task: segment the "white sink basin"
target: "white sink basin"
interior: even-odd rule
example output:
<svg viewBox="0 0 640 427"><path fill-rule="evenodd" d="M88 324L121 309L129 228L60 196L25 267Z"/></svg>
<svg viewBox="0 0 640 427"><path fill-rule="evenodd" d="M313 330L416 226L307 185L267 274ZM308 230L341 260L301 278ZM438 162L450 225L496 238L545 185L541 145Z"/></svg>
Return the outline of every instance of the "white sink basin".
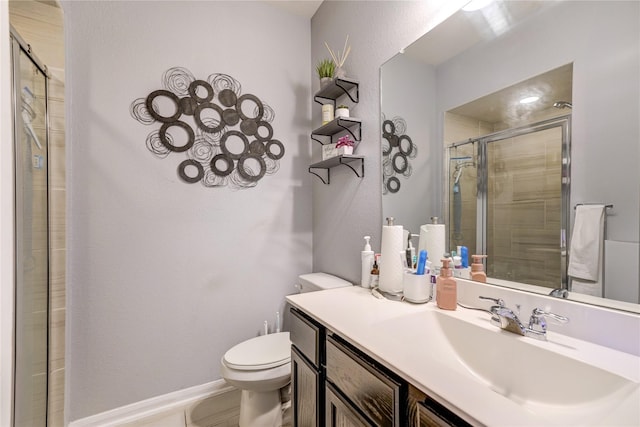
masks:
<svg viewBox="0 0 640 427"><path fill-rule="evenodd" d="M540 341L501 330L489 322L490 315L485 312L462 309L452 312L431 309L390 319L376 325L374 329L385 334L392 334L398 342L409 339L416 340L416 329L420 329L420 340L425 340L422 348L436 366L436 370L449 370L456 373L456 378L465 377L512 402L548 425L607 425L607 417L619 409L619 403L630 399L640 401L640 364L635 356L550 332L548 341ZM630 413L620 414L622 419L632 419L632 426L640 422L640 412L636 406Z"/></svg>
<svg viewBox="0 0 640 427"><path fill-rule="evenodd" d="M552 342L539 342L506 331L487 329L453 316L434 310L433 314L457 360L470 372L494 391L518 403L526 405L547 405L564 406L582 405L633 391L639 385L630 379L554 351L550 348L561 346Z"/></svg>

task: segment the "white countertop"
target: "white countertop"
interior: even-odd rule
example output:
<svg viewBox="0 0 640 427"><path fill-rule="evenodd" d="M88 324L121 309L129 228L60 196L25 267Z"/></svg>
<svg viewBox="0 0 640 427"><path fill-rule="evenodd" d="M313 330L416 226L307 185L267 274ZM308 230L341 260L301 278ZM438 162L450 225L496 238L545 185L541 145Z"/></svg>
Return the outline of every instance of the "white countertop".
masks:
<svg viewBox="0 0 640 427"><path fill-rule="evenodd" d="M598 425L607 426L640 425L640 357L549 332L549 342L538 341L502 331L489 323L489 313L459 308L455 311L441 311L432 303L418 305L375 298L368 290L356 286L287 296L288 303L302 310L332 331L338 334L419 389L442 403L471 424L495 426ZM456 358L455 354L442 352L429 341L438 334L428 319L432 319L434 310L444 315L466 320L499 334L509 334L513 339L531 340L533 345L559 352L571 357L600 367L630 380L634 385L611 399L575 406L547 406L532 409L491 390L490 386L461 367L459 361L453 363L447 358ZM504 354L504 363L509 364L509 354ZM584 387L598 387L598 384L585 384ZM478 347L477 352L487 351Z"/></svg>

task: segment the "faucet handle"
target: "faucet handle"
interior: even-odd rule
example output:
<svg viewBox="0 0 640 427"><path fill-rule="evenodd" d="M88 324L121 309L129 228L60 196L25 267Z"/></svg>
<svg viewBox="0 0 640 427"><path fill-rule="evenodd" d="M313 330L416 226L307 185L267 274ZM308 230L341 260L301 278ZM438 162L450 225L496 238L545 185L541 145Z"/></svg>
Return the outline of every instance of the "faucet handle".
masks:
<svg viewBox="0 0 640 427"><path fill-rule="evenodd" d="M499 298L495 298L483 296L479 296L479 299L489 300L492 301L500 307L505 307L505 301Z"/></svg>
<svg viewBox="0 0 640 427"><path fill-rule="evenodd" d="M545 333L547 328L547 324L545 318L549 318L552 319L558 323L564 324L569 322L569 318L553 313L545 311L539 308L534 308L531 316L529 322L529 329L540 332Z"/></svg>

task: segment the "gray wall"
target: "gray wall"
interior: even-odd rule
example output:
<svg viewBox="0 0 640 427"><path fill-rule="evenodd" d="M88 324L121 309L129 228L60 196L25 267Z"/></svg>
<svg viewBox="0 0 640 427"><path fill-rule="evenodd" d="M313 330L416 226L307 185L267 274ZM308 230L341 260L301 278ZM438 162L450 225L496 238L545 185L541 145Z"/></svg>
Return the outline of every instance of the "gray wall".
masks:
<svg viewBox="0 0 640 427"><path fill-rule="evenodd" d="M432 216L441 216L441 208L437 198L439 192L435 191L425 193L425 188L437 188L441 181L440 175L442 160L441 150L431 148L438 145L437 134L437 119L434 100L436 95L435 72L434 67L401 54L397 54L392 60L385 63L381 69L381 108L387 120L391 120L396 116L403 117L407 126L406 133L418 149L416 158L408 160L413 172L408 178L400 174L396 174L402 185L397 193L388 192L382 196L382 211L384 215L393 216L396 220L396 224L401 225L413 234L419 234L421 225L429 223ZM414 247L418 248L418 238L413 238ZM391 152L397 153L397 148Z"/></svg>
<svg viewBox="0 0 640 427"><path fill-rule="evenodd" d="M363 179L358 178L347 167L338 167L331 171L331 185L325 185L315 178L313 186L313 261L314 271L323 271L337 275L355 283L360 282L360 253L364 245L363 236L372 235L372 248L379 252L382 225L380 127L380 90L379 69L382 64L460 7L466 1L419 1L325 1L311 20L311 59L313 64L328 55L324 42L328 43L333 49L342 49L347 33L353 50L345 65L347 74L360 81L360 101L350 114L363 120L363 139L355 153L365 155L365 175ZM313 127L319 127L321 120L320 106L315 104L312 108ZM320 158L319 144L314 142L313 154L315 162ZM315 93L319 88L318 77L312 73L312 88Z"/></svg>
<svg viewBox="0 0 640 427"><path fill-rule="evenodd" d="M238 342L257 335L266 319L273 325L276 310L283 310L284 296L293 292L298 274L311 271L312 245L311 176L305 171L309 162L310 96L309 20L258 2L65 2L69 113L69 253L67 371L67 422L120 406L220 378L219 362L225 351ZM172 66L185 66L197 77L205 79L210 73L228 73L241 82L243 93L253 93L275 109L274 135L287 146L277 174L263 178L253 190L232 191L228 188L213 189L180 181L175 172L182 155L159 160L145 148L145 138L154 126L143 126L129 115L130 102L160 88L162 73Z"/></svg>

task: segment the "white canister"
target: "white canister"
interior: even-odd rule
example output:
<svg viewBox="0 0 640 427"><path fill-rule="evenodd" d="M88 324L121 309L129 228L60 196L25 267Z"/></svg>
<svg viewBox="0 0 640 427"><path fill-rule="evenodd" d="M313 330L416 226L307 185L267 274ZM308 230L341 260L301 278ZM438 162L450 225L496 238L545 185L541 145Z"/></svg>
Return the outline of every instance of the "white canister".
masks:
<svg viewBox="0 0 640 427"><path fill-rule="evenodd" d="M333 105L331 104L323 104L322 107L322 124L324 125L334 120L334 112Z"/></svg>
<svg viewBox="0 0 640 427"><path fill-rule="evenodd" d="M345 106L340 106L335 109L335 117L343 117L348 118L349 116L349 108Z"/></svg>
<svg viewBox="0 0 640 427"><path fill-rule="evenodd" d="M430 274L419 275L406 270L403 278L403 295L405 300L414 303L425 303L430 300L431 292Z"/></svg>

